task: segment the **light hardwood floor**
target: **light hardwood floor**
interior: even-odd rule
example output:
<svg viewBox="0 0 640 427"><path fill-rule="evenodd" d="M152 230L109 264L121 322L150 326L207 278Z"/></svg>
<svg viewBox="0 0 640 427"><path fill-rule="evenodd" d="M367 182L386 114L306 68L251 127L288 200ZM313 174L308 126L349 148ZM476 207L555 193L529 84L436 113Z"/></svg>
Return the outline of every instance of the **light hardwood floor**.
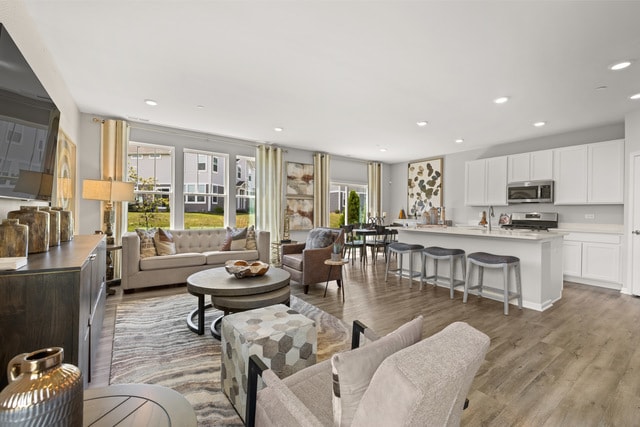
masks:
<svg viewBox="0 0 640 427"><path fill-rule="evenodd" d="M623 295L616 291L565 282L563 298L543 313L525 309L521 311L512 305L509 316L502 315L502 302L470 296L468 304L462 304L462 292L458 292L451 301L448 289L428 285L421 291L416 280L410 288L408 280L390 276L388 282L384 282L384 263L381 255L376 264L346 266L344 273L346 301L342 301L335 282L329 284L327 296L323 298L324 284L313 285L306 296L298 286L292 285L293 294L350 324L357 318L379 333L387 333L419 314L425 317L423 336L431 335L453 321L465 321L491 337L490 350L474 381L469 397L471 404L464 414L463 426L625 426L640 425L640 298ZM125 294L117 287L116 295L107 297L107 306L94 386L108 385L115 310L119 301L186 292L184 285Z"/></svg>

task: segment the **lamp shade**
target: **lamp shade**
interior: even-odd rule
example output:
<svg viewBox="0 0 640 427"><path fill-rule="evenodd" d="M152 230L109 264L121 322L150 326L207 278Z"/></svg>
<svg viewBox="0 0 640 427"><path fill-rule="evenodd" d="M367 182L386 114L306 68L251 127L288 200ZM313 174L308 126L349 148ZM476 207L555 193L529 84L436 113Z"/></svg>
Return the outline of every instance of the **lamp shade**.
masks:
<svg viewBox="0 0 640 427"><path fill-rule="evenodd" d="M134 185L132 182L128 182L105 180L88 180L83 180L83 185L82 196L84 199L105 201L109 202L134 201Z"/></svg>

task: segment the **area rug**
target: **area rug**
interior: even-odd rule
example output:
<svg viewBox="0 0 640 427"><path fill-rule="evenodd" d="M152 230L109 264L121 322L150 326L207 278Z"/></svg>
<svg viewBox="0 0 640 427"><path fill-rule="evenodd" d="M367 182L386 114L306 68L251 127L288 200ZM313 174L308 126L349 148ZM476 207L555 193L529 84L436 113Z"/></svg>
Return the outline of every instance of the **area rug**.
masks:
<svg viewBox="0 0 640 427"><path fill-rule="evenodd" d="M220 376L221 344L208 332L202 337L190 331L186 324L186 315L197 305L197 298L189 294L167 296L120 303L117 307L110 378L110 384L136 383L155 384L171 388L185 396L195 409L199 426L243 426L242 422L221 389ZM324 360L334 353L349 347L350 329L340 320L292 295L291 307L316 322L318 337L318 361ZM209 309L206 314L206 326L222 312Z"/></svg>

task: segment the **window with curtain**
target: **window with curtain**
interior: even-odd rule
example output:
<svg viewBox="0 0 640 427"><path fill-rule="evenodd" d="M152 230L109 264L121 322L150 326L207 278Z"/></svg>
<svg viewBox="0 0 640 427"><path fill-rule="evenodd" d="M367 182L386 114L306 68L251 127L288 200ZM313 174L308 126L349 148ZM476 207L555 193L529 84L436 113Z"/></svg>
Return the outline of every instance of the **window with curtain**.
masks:
<svg viewBox="0 0 640 427"><path fill-rule="evenodd" d="M256 195L255 180L256 166L255 157L240 156L236 156L236 227L246 227L250 225L255 225L255 193Z"/></svg>
<svg viewBox="0 0 640 427"><path fill-rule="evenodd" d="M130 232L137 228L170 227L170 211L173 207L173 163L174 149L171 147L141 143L130 141L128 145L127 166L127 178L135 184L134 191L136 202L128 204L127 223L127 228Z"/></svg>
<svg viewBox="0 0 640 427"><path fill-rule="evenodd" d="M366 218L368 202L367 197L367 186L365 185L331 182L330 189L330 226L334 228L338 227L342 224L349 224L365 222ZM350 218L347 210L349 193L354 190L359 198L360 209L358 218Z"/></svg>
<svg viewBox="0 0 640 427"><path fill-rule="evenodd" d="M225 169L227 162L228 155L223 153L208 152L184 149L184 229L201 228L213 228L224 227L225 221L224 215L227 198L227 189Z"/></svg>

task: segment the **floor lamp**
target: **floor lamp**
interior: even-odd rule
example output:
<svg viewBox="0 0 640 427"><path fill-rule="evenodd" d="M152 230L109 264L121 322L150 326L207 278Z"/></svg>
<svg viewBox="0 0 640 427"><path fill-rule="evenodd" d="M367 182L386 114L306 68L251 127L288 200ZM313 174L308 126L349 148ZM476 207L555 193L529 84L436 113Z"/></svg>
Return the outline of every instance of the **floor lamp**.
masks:
<svg viewBox="0 0 640 427"><path fill-rule="evenodd" d="M112 179L104 180L93 180L87 179L83 181L82 198L90 200L97 200L105 202L105 208L103 216L103 222L106 228L105 233L107 236L107 245L114 245L113 230L113 225L115 217L113 209L113 202L134 201L134 182L113 181Z"/></svg>

